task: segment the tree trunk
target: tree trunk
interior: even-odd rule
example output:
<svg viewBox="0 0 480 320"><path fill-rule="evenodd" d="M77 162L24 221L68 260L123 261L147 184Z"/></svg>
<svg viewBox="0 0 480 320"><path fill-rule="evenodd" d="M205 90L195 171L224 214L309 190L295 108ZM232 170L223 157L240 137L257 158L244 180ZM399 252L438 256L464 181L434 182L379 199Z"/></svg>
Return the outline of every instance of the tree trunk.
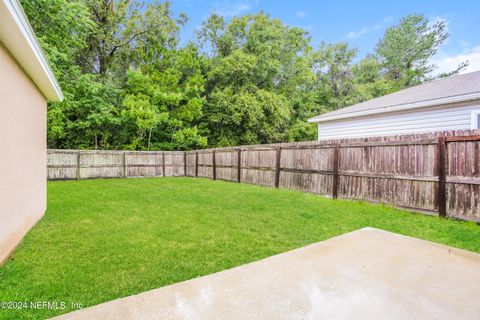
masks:
<svg viewBox="0 0 480 320"><path fill-rule="evenodd" d="M152 128L150 128L149 131L148 142L147 146L147 150L150 151L151 136L152 132Z"/></svg>

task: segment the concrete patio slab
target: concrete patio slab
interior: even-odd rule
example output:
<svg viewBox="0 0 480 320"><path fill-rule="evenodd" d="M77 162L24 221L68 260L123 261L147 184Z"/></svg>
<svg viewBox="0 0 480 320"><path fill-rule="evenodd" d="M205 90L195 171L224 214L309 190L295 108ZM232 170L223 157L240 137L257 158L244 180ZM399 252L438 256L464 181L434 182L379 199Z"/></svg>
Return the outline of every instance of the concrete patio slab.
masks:
<svg viewBox="0 0 480 320"><path fill-rule="evenodd" d="M470 252L371 228L366 228L255 262L217 273L109 302L61 316L54 319L157 319L387 319L480 319L480 255Z"/></svg>

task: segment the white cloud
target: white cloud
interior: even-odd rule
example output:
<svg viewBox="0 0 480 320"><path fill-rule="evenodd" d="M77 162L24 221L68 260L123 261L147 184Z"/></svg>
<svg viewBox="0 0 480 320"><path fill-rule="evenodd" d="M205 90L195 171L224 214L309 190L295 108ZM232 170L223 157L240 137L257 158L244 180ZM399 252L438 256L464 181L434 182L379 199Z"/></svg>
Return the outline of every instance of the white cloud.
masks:
<svg viewBox="0 0 480 320"><path fill-rule="evenodd" d="M391 22L395 19L394 18L393 16L387 16L383 18L383 23L386 24Z"/></svg>
<svg viewBox="0 0 480 320"><path fill-rule="evenodd" d="M459 64L465 61L469 61L469 66L461 73L466 73L480 70L480 45L470 49L466 49L462 52L457 54L440 54L436 57L432 59L432 63L436 64L439 68L434 71L434 75L451 71L457 68Z"/></svg>
<svg viewBox="0 0 480 320"><path fill-rule="evenodd" d="M306 16L306 12L302 11L299 11L295 13L295 16L300 19L302 19Z"/></svg>
<svg viewBox="0 0 480 320"><path fill-rule="evenodd" d="M312 33L315 29L313 25L306 25L301 28L305 30L306 30L306 31L311 33L311 31Z"/></svg>
<svg viewBox="0 0 480 320"><path fill-rule="evenodd" d="M386 24L390 23L393 19L393 17L389 16L383 18L381 22L377 24L373 27L365 26L362 29L358 30L353 30L348 33L347 36L348 39L355 39L360 37L372 31L377 31L384 28Z"/></svg>
<svg viewBox="0 0 480 320"><path fill-rule="evenodd" d="M355 39L360 37L370 31L370 29L366 27L364 27L360 30L356 31L351 31L347 34L347 38L351 39Z"/></svg>
<svg viewBox="0 0 480 320"><path fill-rule="evenodd" d="M448 20L444 17L440 16L434 16L429 19L429 25L430 27L436 24L437 23L443 22L445 24L445 28L447 32L448 31L449 23L450 25L450 20Z"/></svg>
<svg viewBox="0 0 480 320"><path fill-rule="evenodd" d="M219 2L215 3L213 11L222 16L227 17L231 17L242 14L246 11L250 10L253 6L252 2L248 1L238 1L234 2L230 1L222 1L224 2ZM259 3L257 2L256 1L255 5Z"/></svg>

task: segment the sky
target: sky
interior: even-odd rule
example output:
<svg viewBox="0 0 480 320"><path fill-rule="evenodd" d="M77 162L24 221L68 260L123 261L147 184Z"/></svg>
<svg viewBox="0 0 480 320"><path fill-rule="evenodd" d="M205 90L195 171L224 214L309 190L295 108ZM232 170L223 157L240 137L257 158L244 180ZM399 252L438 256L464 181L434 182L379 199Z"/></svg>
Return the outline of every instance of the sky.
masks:
<svg viewBox="0 0 480 320"><path fill-rule="evenodd" d="M461 61L469 60L470 66L463 72L468 72L480 70L480 0L402 0L362 1L286 0L225 0L221 1L213 0L172 0L172 9L177 14L183 12L189 17L189 21L182 31L181 38L183 44L194 37L194 32L213 11L229 19L234 16L255 13L262 11L282 20L285 24L300 27L310 32L312 39L312 45L317 48L321 41L332 42L347 42L354 47L358 48L360 58L373 51L377 42L382 36L387 28L398 23L403 16L414 13L422 13L432 21L445 21L450 37L432 61L438 65L437 73L453 70Z"/></svg>

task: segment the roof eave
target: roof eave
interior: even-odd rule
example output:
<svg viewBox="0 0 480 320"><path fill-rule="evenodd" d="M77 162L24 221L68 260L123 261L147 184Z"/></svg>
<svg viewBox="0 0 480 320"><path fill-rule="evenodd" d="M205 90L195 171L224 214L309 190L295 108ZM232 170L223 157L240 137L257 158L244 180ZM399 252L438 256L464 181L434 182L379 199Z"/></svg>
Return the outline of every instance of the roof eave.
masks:
<svg viewBox="0 0 480 320"><path fill-rule="evenodd" d="M367 110L336 115L328 116L328 113L326 114L308 119L308 122L315 123L339 120L343 119L360 117L394 112L401 111L423 108L438 106L448 104L472 101L480 99L480 92L473 93L437 99L404 104L380 108L371 110Z"/></svg>
<svg viewBox="0 0 480 320"><path fill-rule="evenodd" d="M40 91L48 101L63 101L63 95L60 87L47 61L23 10L21 6L17 0L0 0L0 41L6 48L32 80Z"/></svg>

